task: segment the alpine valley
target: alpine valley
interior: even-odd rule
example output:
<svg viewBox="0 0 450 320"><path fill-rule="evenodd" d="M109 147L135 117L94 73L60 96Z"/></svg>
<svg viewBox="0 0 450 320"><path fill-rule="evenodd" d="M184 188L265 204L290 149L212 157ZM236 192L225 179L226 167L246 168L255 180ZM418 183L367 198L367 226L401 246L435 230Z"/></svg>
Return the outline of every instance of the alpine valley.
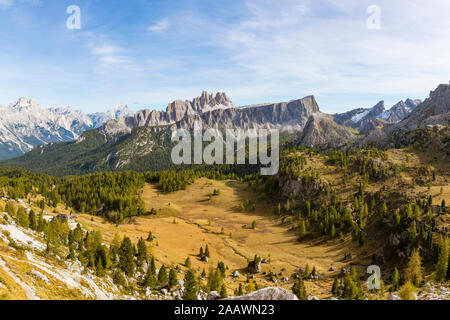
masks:
<svg viewBox="0 0 450 320"><path fill-rule="evenodd" d="M33 99L22 99L1 110L0 123L1 155L5 160L0 163L0 299L67 300L83 299L236 300L450 300L449 280L450 172L450 85L441 83L424 101L407 99L387 109L383 101L370 108L360 108L341 114L328 114L321 112L314 96L286 102L236 106L225 93L210 94L206 92L190 101L175 100L163 111L142 110L133 114L125 105L103 114L88 115L69 109L41 109ZM209 165L175 166L170 160L172 132L179 127L192 131L195 121L200 121L204 128L254 128L281 129L280 170L275 176L261 176L256 165ZM203 315L207 310L182 306L178 313Z"/></svg>

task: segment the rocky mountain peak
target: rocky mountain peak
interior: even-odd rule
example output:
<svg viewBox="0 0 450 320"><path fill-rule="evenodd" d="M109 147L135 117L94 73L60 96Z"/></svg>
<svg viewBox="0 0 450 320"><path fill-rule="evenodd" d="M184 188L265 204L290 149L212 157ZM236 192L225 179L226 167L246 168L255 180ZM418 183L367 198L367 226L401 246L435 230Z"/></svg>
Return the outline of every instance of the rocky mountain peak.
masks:
<svg viewBox="0 0 450 320"><path fill-rule="evenodd" d="M19 98L17 101L10 103L9 107L18 110L34 108L40 108L40 106L38 102L35 99L31 98L21 97L23 98Z"/></svg>

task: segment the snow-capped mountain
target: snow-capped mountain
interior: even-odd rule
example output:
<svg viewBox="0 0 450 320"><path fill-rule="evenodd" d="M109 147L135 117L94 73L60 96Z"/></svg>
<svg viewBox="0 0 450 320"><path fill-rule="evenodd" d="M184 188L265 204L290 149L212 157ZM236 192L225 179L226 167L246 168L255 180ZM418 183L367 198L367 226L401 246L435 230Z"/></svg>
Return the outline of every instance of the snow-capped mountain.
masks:
<svg viewBox="0 0 450 320"><path fill-rule="evenodd" d="M116 119L130 117L134 115L134 112L130 109L129 109L127 105L121 104L106 112L104 112L89 114L88 117L92 120L93 124L92 126L95 128L99 127L103 124L111 120Z"/></svg>
<svg viewBox="0 0 450 320"><path fill-rule="evenodd" d="M5 159L20 155L31 150L34 146L53 142L70 141L76 139L86 130L97 128L107 121L124 116L129 116L133 114L127 106L119 106L105 113L97 113L92 115L88 115L83 112L78 110L74 110L69 107L65 108L53 108L47 109L41 108L36 100L29 98L21 98L6 107L0 105L0 159Z"/></svg>
<svg viewBox="0 0 450 320"><path fill-rule="evenodd" d="M374 121L379 120L377 123L385 122L386 123L398 123L409 115L422 101L418 100L407 99L406 101L401 101L394 105L390 109L386 110L384 101L381 101L371 108L361 108L352 110L342 114L334 114L334 120L339 124L344 125L359 129L361 131L367 131L374 128Z"/></svg>

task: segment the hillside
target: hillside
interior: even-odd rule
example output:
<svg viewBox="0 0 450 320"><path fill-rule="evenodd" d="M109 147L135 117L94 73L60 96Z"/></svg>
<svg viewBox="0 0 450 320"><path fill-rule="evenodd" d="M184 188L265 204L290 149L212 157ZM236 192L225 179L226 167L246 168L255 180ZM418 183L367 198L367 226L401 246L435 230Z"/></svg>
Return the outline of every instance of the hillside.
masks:
<svg viewBox="0 0 450 320"><path fill-rule="evenodd" d="M222 283L229 295L238 295L265 287L280 287L290 291L302 277L309 298L341 298L398 299L397 293L390 294L386 291L392 285L391 276L395 266L403 276L410 256L418 247L424 268L424 281L417 293L419 299L449 299L445 283L435 284L435 270L442 236L448 236L448 208L443 203L450 203L449 163L427 153L407 148L382 151L374 149L357 150L347 153L336 151L319 152L314 149L300 147L283 151L280 175L276 177L249 177L244 181L217 176L211 179L187 172L178 174L100 173L96 175L58 179L19 171L3 171L1 180L5 197L0 203L5 209L1 221L0 278L3 285L3 298L80 299L170 299L181 298L184 286L180 283L168 287L146 284L148 264L139 265L142 249L141 237L145 242L147 260L154 256L157 276L162 266L176 270L178 280L183 279L191 269L198 278L198 298L206 298L209 291L222 291ZM102 236L94 234L106 247L97 242L93 260L88 257L93 239L87 237L70 252L71 243L80 243L63 229L56 234L66 234L66 242L52 238L50 231L30 230L32 223L24 228L20 206L38 213L43 212L43 218L49 220L58 213L72 214L68 228L73 229L79 223L84 230L100 232ZM345 290L332 293L333 281L343 282L346 272L354 268L362 295L348 296ZM366 269L372 263L380 266L385 287L381 292L369 292L364 284L367 278ZM134 274L126 275L127 266L121 264L121 250L126 237L136 248ZM109 247L105 264L100 267L95 257ZM68 283L81 276L81 287ZM7 201L8 194L25 201ZM121 268L125 282L116 277ZM256 269L249 268L257 256ZM55 193L47 186L56 185Z"/></svg>

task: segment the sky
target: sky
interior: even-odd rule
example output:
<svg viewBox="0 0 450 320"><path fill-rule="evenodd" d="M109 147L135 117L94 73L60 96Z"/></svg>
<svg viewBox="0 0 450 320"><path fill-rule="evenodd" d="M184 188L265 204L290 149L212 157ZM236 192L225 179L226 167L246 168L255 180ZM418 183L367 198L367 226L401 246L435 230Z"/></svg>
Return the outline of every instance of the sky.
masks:
<svg viewBox="0 0 450 320"><path fill-rule="evenodd" d="M359 107L370 107L384 99L388 107L405 98L424 99L440 84L450 81L450 1L442 0L188 0L0 0L0 105L7 105L20 97L33 97L44 107L72 107L89 113L106 110L125 102L135 111L143 108L164 109L173 99L191 100L205 90L209 92L226 92L236 105L286 101L314 94L322 111L330 113L340 112ZM72 28L74 12L67 9L74 5L80 9L80 28Z"/></svg>

